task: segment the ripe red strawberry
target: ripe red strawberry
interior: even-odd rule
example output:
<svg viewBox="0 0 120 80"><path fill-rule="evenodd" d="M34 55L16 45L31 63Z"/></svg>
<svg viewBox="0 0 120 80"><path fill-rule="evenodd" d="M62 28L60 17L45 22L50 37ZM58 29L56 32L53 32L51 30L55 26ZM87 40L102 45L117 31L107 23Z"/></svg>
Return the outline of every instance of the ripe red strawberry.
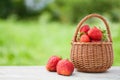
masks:
<svg viewBox="0 0 120 80"><path fill-rule="evenodd" d="M54 56L50 57L47 64L46 63L46 68L48 71L55 72L56 70L57 63L61 60L61 58L57 56Z"/></svg>
<svg viewBox="0 0 120 80"><path fill-rule="evenodd" d="M57 65L57 73L61 75L68 76L69 76L73 73L74 69L74 67L72 63L73 62L68 61L70 60L65 59L64 60L60 60Z"/></svg>
<svg viewBox="0 0 120 80"><path fill-rule="evenodd" d="M102 31L96 27L94 27L92 28L88 31L89 38L90 37L92 40L99 41L102 39Z"/></svg>
<svg viewBox="0 0 120 80"><path fill-rule="evenodd" d="M88 35L87 34L83 34L80 38L80 42L90 42L90 39Z"/></svg>
<svg viewBox="0 0 120 80"><path fill-rule="evenodd" d="M83 25L80 29L80 32L84 32L87 33L88 32L90 28L89 25L85 24L87 25Z"/></svg>

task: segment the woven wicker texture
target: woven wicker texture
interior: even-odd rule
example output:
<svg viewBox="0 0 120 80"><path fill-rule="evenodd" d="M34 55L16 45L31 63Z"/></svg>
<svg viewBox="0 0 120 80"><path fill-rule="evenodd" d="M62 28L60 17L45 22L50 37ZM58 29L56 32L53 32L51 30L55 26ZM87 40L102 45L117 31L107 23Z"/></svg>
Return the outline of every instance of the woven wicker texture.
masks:
<svg viewBox="0 0 120 80"><path fill-rule="evenodd" d="M75 69L76 67L78 71L85 72L103 72L107 70L112 66L113 60L113 55L112 40L108 24L106 21L101 15L97 14L91 14L87 16L82 19L79 23L76 29L76 31L73 38L72 43L71 53L70 56L71 60L73 63L75 67ZM108 37L108 41L106 42L77 42L76 39L78 32L84 22L90 18L91 18L94 17L101 19L104 23L107 31Z"/></svg>

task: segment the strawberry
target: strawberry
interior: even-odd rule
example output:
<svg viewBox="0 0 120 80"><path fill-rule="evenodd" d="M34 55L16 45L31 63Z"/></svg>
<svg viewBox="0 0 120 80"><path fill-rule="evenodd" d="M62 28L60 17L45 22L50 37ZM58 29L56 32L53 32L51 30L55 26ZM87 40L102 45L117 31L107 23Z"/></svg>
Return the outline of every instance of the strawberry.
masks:
<svg viewBox="0 0 120 80"><path fill-rule="evenodd" d="M60 60L57 65L57 73L61 75L68 76L69 76L73 73L74 69L74 67L72 63L73 62L68 61L70 60L65 59L64 60Z"/></svg>
<svg viewBox="0 0 120 80"><path fill-rule="evenodd" d="M83 34L80 38L80 42L90 42L90 39L88 35L87 34Z"/></svg>
<svg viewBox="0 0 120 80"><path fill-rule="evenodd" d="M88 36L93 40L96 41L100 41L102 38L102 31L96 27L91 28L88 32Z"/></svg>
<svg viewBox="0 0 120 80"><path fill-rule="evenodd" d="M85 24L87 25L83 25L80 29L80 32L84 32L87 33L88 32L90 28L89 25Z"/></svg>
<svg viewBox="0 0 120 80"><path fill-rule="evenodd" d="M61 58L57 56L53 56L51 57L50 57L46 66L46 68L48 71L55 72L56 70L57 63L61 60Z"/></svg>

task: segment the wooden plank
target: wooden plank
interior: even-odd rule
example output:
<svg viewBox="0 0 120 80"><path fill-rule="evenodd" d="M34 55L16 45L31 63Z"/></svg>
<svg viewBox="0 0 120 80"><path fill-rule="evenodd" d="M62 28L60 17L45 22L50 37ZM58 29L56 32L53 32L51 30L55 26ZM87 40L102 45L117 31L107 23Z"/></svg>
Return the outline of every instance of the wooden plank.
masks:
<svg viewBox="0 0 120 80"><path fill-rule="evenodd" d="M55 72L48 72L45 68L45 66L0 66L0 80L120 80L120 69L119 65L118 67L111 67L107 72L101 73L88 73L78 72L75 70L73 74L74 75L69 76L65 76L59 75Z"/></svg>

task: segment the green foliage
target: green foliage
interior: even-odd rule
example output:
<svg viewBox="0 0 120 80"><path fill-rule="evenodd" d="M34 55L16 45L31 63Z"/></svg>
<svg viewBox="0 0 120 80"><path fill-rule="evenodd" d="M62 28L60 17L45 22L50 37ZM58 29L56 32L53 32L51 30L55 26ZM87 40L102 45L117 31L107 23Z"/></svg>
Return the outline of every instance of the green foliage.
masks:
<svg viewBox="0 0 120 80"><path fill-rule="evenodd" d="M104 15L108 15L110 19L117 22L118 21L120 21L120 14L119 16L120 10L120 0L1 0L0 5L0 17L5 19L12 15L18 16L16 17L19 19L29 19L33 18L38 19L38 16L40 16L47 12L48 12L51 17L51 21L57 21L73 23L75 22L75 23L77 22L86 15L90 14L91 13L98 13ZM34 2L31 2L32 1ZM28 3L25 3L26 2ZM29 3L30 2L32 3Z"/></svg>
<svg viewBox="0 0 120 80"><path fill-rule="evenodd" d="M38 22L31 21L29 22L18 22L10 20L6 21L0 21L0 57L0 65L42 65L46 64L46 63L48 59L51 55L59 55L63 57L64 58L69 58L70 50L69 51L70 47L71 38L73 33L74 27L73 27L69 25L63 25L59 23L51 23L47 24L43 19ZM45 18L44 16L43 18ZM68 28L69 26L69 30Z"/></svg>
<svg viewBox="0 0 120 80"><path fill-rule="evenodd" d="M119 21L120 18L118 14L118 11L120 11L120 10L116 9L118 10L116 10L113 9L120 8L120 3L119 5L120 1L118 0L66 0L68 1L62 0L56 0L56 5L59 6L59 10L61 10L61 16L63 16L62 21L73 22L77 22L82 18L87 15L91 13L107 14L107 15L111 16L111 19L115 21Z"/></svg>
<svg viewBox="0 0 120 80"><path fill-rule="evenodd" d="M17 16L18 19L25 19L36 18L36 20L38 16L43 12L44 12L44 9L48 6L48 2L49 4L51 0L29 0L31 1L27 0L1 0L0 5L0 18L6 19L10 17L9 16L13 15ZM27 7L26 3L24 2L28 1L26 2L34 1L30 3L27 4L32 5L34 6L30 7ZM37 11L36 8L33 7L36 6L34 7L39 6L39 8ZM42 6L43 5L45 6Z"/></svg>
<svg viewBox="0 0 120 80"><path fill-rule="evenodd" d="M12 9L11 1L9 0L1 0L0 5L0 18L6 18L10 15L8 14L11 14L11 7Z"/></svg>

